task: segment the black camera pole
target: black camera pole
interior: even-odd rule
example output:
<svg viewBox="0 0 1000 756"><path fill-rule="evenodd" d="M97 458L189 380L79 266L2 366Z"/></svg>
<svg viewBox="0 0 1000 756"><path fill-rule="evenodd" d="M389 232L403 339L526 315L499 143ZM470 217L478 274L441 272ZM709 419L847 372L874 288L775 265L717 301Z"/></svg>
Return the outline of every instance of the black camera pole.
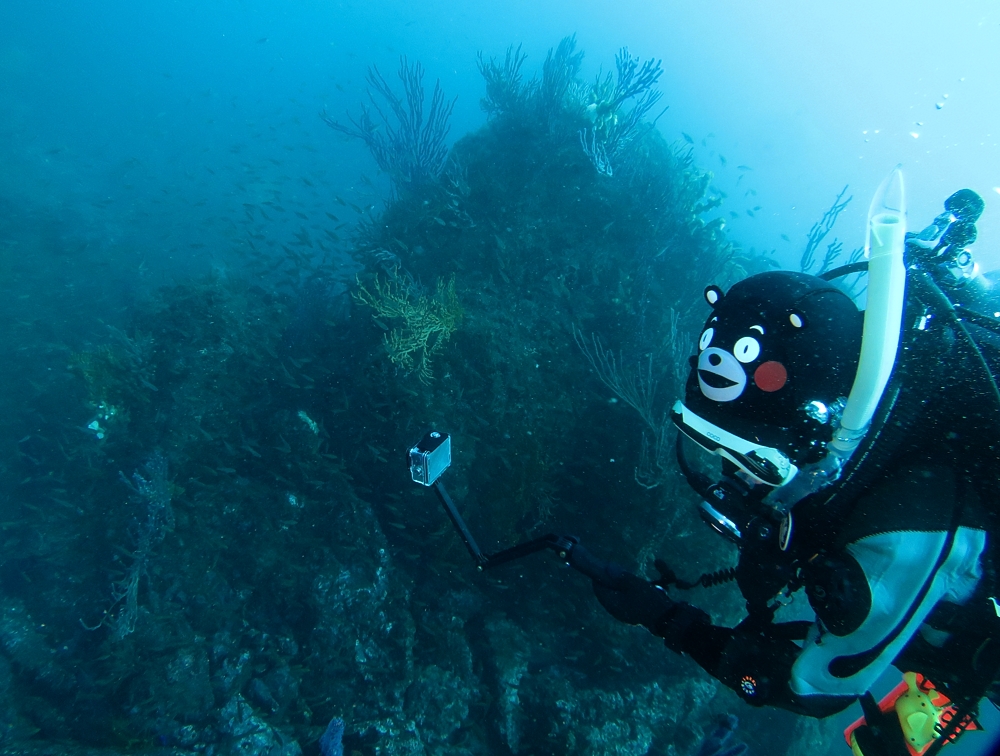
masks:
<svg viewBox="0 0 1000 756"><path fill-rule="evenodd" d="M432 487L474 561L478 570L482 571L545 550L553 551L570 566L594 580L615 588L626 571L617 565L596 558L580 545L578 538L551 533L546 535L491 554L483 553L440 479L441 475L451 465L451 438L449 434L431 429L407 453L410 474L413 481L427 487Z"/></svg>
<svg viewBox="0 0 1000 756"><path fill-rule="evenodd" d="M455 504L440 480L440 478L431 485L452 522L480 570L484 569L489 562L489 558L482 552L457 509Z"/></svg>
<svg viewBox="0 0 1000 756"><path fill-rule="evenodd" d="M551 550L568 565L595 581L608 587L618 589L626 571L617 564L599 559L583 547L578 537L552 533L488 554L482 551L440 479L441 475L451 465L451 438L449 434L431 430L415 445L408 450L408 459L412 481L433 488L445 511L473 559L478 571L484 571L544 550ZM666 589L672 585L682 589L688 589L700 585L707 587L735 579L735 569L731 568L704 574L694 582L680 580L664 562L657 560L655 564L660 573L660 578L654 582Z"/></svg>
<svg viewBox="0 0 1000 756"><path fill-rule="evenodd" d="M491 554L482 552L441 481L437 480L431 485L474 561L478 570L483 571L544 550L552 550L570 566L592 579L612 587L616 586L619 578L626 571L617 565L595 557L581 545L577 537L551 533Z"/></svg>

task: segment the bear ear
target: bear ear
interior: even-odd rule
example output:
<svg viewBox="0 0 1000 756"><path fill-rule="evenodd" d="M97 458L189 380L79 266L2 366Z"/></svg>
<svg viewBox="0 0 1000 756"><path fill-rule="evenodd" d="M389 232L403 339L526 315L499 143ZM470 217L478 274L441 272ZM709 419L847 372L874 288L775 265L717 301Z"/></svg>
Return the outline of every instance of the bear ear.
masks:
<svg viewBox="0 0 1000 756"><path fill-rule="evenodd" d="M704 291L704 298L709 305L714 308L720 304L724 297L723 291L717 285L709 285Z"/></svg>
<svg viewBox="0 0 1000 756"><path fill-rule="evenodd" d="M796 329L804 329L807 325L807 321L805 315L798 310L794 310L789 313L788 320L792 327Z"/></svg>

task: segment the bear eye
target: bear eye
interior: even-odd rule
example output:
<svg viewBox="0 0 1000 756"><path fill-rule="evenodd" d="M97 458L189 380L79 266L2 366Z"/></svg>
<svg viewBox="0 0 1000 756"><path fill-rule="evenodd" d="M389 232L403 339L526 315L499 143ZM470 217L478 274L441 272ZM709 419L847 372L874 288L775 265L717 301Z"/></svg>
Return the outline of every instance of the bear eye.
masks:
<svg viewBox="0 0 1000 756"><path fill-rule="evenodd" d="M702 334L699 341L699 349L703 351L705 349L709 346L711 342L714 335L714 329L710 327L705 330Z"/></svg>
<svg viewBox="0 0 1000 756"><path fill-rule="evenodd" d="M735 357L742 363L749 363L756 359L760 353L760 346L757 340L752 337L742 337L736 343L733 350Z"/></svg>

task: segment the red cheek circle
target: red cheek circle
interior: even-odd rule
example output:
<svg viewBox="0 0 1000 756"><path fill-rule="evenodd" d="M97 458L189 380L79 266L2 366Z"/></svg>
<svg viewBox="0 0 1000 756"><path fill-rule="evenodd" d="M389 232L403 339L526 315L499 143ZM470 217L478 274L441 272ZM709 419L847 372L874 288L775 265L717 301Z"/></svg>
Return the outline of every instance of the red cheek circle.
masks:
<svg viewBox="0 0 1000 756"><path fill-rule="evenodd" d="M754 373L754 381L756 386L764 392L775 392L782 388L787 382L787 373L786 369L780 362L774 361L767 361L759 366Z"/></svg>

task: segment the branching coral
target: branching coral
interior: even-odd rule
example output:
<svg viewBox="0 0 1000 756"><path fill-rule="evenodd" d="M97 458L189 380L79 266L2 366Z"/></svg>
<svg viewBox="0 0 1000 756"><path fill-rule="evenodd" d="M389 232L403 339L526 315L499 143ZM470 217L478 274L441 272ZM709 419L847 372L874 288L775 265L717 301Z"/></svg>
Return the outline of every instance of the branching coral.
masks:
<svg viewBox="0 0 1000 756"><path fill-rule="evenodd" d="M538 98L542 109L550 114L562 107L567 94L573 86L580 69L584 55L584 52L576 52L576 36L572 35L562 39L556 49L550 49L543 65L542 79L538 91Z"/></svg>
<svg viewBox="0 0 1000 756"><path fill-rule="evenodd" d="M403 84L404 98L398 97L375 66L370 67L367 77L371 107L362 104L361 115L356 119L348 115L350 126L339 123L324 112L321 116L331 128L364 141L380 168L388 173L396 186L419 185L438 179L446 164L448 151L445 141L450 129L448 121L457 98L447 102L440 87L440 81L436 82L429 109L424 119L423 69L419 62L410 65L405 57L401 57L398 75ZM385 105L391 112L391 117L382 109ZM378 98L372 93L372 89L378 94Z"/></svg>
<svg viewBox="0 0 1000 756"><path fill-rule="evenodd" d="M814 223L809 232L806 246L800 260L800 270L808 273L814 265L816 253L821 243L832 230L839 216L852 200L852 195L843 200L848 188L846 185L838 194L831 206L823 215L820 220ZM829 269L842 250L842 244L835 239L829 244L818 274Z"/></svg>
<svg viewBox="0 0 1000 756"><path fill-rule="evenodd" d="M595 333L588 338L574 326L573 335L575 342L598 378L616 397L636 411L646 426L646 431L643 435L640 463L635 470L635 481L645 489L656 488L666 480L672 471L670 467L670 453L674 436L672 424L667 413L657 409L656 396L661 376L654 374L652 354L648 354L633 367L627 366L621 352L616 356L612 350L606 348ZM690 352L690 343L678 332L679 316L672 308L670 312L671 332L669 338L672 364L675 371L674 380L682 386L684 359Z"/></svg>
<svg viewBox="0 0 1000 756"><path fill-rule="evenodd" d="M135 549L130 555L132 560L121 579L114 581L112 589L113 603L100 622L94 627L83 626L89 630L95 630L105 624L110 626L114 640L122 640L134 631L138 615L138 591L141 578L147 572L152 549L174 527L174 517L171 505L171 486L168 476L168 465L166 457L156 450L145 465L146 479L137 469L133 474L131 484L122 474L122 480L130 485L145 508L145 518L137 527L134 534L136 543ZM118 607L117 614L111 614Z"/></svg>
<svg viewBox="0 0 1000 756"><path fill-rule="evenodd" d="M455 291L454 277L448 280L438 279L435 293L431 296L416 292L416 285L401 278L397 268L384 279L376 275L373 292L360 284L355 296L356 301L374 309L373 317L401 321L400 327L392 329L383 339L391 363L408 373L415 372L422 383L429 384L432 379L431 358L441 350L461 321L463 312Z"/></svg>
<svg viewBox="0 0 1000 756"><path fill-rule="evenodd" d="M505 113L514 112L525 105L533 83L524 84L520 70L528 55L522 53L520 44L516 49L512 44L507 50L502 64L491 58L487 61L481 52L478 53L478 68L485 81L486 87L486 95L480 102L482 109L491 117Z"/></svg>
<svg viewBox="0 0 1000 756"><path fill-rule="evenodd" d="M478 66L486 84L486 95L481 101L482 108L492 118L503 115L526 116L545 126L552 117L566 107L567 94L575 87L584 54L576 51L576 39L573 35L563 38L556 48L550 48L543 65L541 81L536 76L525 82L520 71L528 55L521 52L521 47L509 46L502 63L493 58L486 60L481 52L478 57Z"/></svg>
<svg viewBox="0 0 1000 756"><path fill-rule="evenodd" d="M608 73L603 77L599 75L591 88L586 112L593 126L580 131L581 145L599 173L610 176L613 172L612 161L622 153L644 130L643 119L663 95L652 89L662 73L661 61L652 59L640 64L638 58L633 58L625 47L616 56L616 76ZM635 101L629 110L624 109L628 101Z"/></svg>
<svg viewBox="0 0 1000 756"><path fill-rule="evenodd" d="M543 66L541 79L523 80L521 70L527 56L521 52L521 47L509 46L502 62L492 58L487 61L480 52L478 66L486 84L486 95L480 103L491 118L507 115L523 120L527 119L547 130L552 127L553 117L560 113L575 119L581 146L599 173L608 176L613 175L615 159L620 159L627 147L653 126L642 121L662 96L654 87L662 73L661 61L652 59L644 62L630 55L627 48L622 48L616 56L616 72L599 75L590 87L577 80L584 53L576 51L576 40L574 35L563 39L556 48L550 49ZM577 126L588 123L581 130Z"/></svg>

